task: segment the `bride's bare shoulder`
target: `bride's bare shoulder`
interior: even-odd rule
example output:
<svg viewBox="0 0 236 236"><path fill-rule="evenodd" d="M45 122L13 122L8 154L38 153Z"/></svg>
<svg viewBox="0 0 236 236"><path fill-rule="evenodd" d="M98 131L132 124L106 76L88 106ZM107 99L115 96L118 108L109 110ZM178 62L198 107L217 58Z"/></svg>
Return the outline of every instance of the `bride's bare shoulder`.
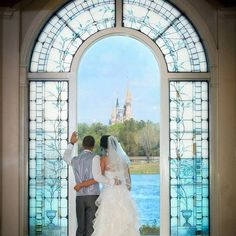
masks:
<svg viewBox="0 0 236 236"><path fill-rule="evenodd" d="M105 156L101 156L100 160L100 164L102 172L103 174L104 172L107 168L107 158L109 157Z"/></svg>

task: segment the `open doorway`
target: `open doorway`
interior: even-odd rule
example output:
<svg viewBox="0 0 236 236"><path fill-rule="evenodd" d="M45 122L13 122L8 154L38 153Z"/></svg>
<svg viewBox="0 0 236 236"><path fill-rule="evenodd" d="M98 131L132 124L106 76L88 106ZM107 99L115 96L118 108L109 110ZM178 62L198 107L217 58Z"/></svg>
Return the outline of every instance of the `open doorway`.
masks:
<svg viewBox="0 0 236 236"><path fill-rule="evenodd" d="M132 183L132 194L138 208L142 235L159 235L160 229L160 167L159 163L160 151L160 75L157 61L149 48L139 41L133 38L125 36L110 36L97 42L84 53L79 67L77 79L77 127L80 138L88 134L93 135L97 142L95 150L98 154L100 152L98 145L101 135L108 134L115 135L118 139L129 156L131 161L130 167Z"/></svg>

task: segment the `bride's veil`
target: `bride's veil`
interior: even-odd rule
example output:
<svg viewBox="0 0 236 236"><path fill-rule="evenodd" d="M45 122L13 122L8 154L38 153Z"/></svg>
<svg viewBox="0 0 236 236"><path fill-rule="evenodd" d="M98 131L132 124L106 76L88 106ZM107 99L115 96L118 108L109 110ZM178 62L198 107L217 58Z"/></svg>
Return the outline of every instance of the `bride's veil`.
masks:
<svg viewBox="0 0 236 236"><path fill-rule="evenodd" d="M130 161L127 155L123 149L121 145L118 141L116 137L112 136L109 136L108 139L108 162L109 168L113 171L123 171L125 167L127 167L130 163Z"/></svg>
<svg viewBox="0 0 236 236"><path fill-rule="evenodd" d="M118 175L124 180L127 187L130 191L131 183L131 181L128 167L130 163L130 161L127 155L123 149L121 145L118 141L114 136L109 136L108 139L108 162L109 170L114 172L118 172L122 175Z"/></svg>

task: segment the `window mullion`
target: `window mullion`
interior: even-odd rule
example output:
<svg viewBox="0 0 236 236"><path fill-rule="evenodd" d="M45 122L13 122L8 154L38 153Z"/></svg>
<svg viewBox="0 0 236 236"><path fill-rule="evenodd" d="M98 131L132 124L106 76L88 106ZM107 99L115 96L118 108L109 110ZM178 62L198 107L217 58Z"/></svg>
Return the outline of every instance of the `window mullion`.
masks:
<svg viewBox="0 0 236 236"><path fill-rule="evenodd" d="M209 73L168 73L167 77L170 79L179 80L191 80L189 81L194 80L204 80L209 79L211 78L211 74Z"/></svg>
<svg viewBox="0 0 236 236"><path fill-rule="evenodd" d="M115 4L115 27L122 27L123 10L123 0L119 0L121 1L116 1Z"/></svg>
<svg viewBox="0 0 236 236"><path fill-rule="evenodd" d="M61 80L66 81L64 80L69 80L70 76L71 78L71 73L28 73L28 76L29 80L50 80L48 79L53 80Z"/></svg>

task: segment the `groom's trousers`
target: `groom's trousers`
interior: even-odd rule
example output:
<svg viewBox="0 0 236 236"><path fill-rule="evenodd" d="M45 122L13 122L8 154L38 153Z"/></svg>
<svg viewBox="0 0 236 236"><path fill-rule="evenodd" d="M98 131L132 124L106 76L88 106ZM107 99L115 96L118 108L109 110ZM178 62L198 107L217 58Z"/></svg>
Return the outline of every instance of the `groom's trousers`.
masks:
<svg viewBox="0 0 236 236"><path fill-rule="evenodd" d="M97 206L95 204L96 199L97 201L98 195L88 195L86 196L77 196L76 199L76 212L77 220L78 228L77 226L76 236L91 236L91 235L93 232L93 221L95 217L95 214L97 210Z"/></svg>

